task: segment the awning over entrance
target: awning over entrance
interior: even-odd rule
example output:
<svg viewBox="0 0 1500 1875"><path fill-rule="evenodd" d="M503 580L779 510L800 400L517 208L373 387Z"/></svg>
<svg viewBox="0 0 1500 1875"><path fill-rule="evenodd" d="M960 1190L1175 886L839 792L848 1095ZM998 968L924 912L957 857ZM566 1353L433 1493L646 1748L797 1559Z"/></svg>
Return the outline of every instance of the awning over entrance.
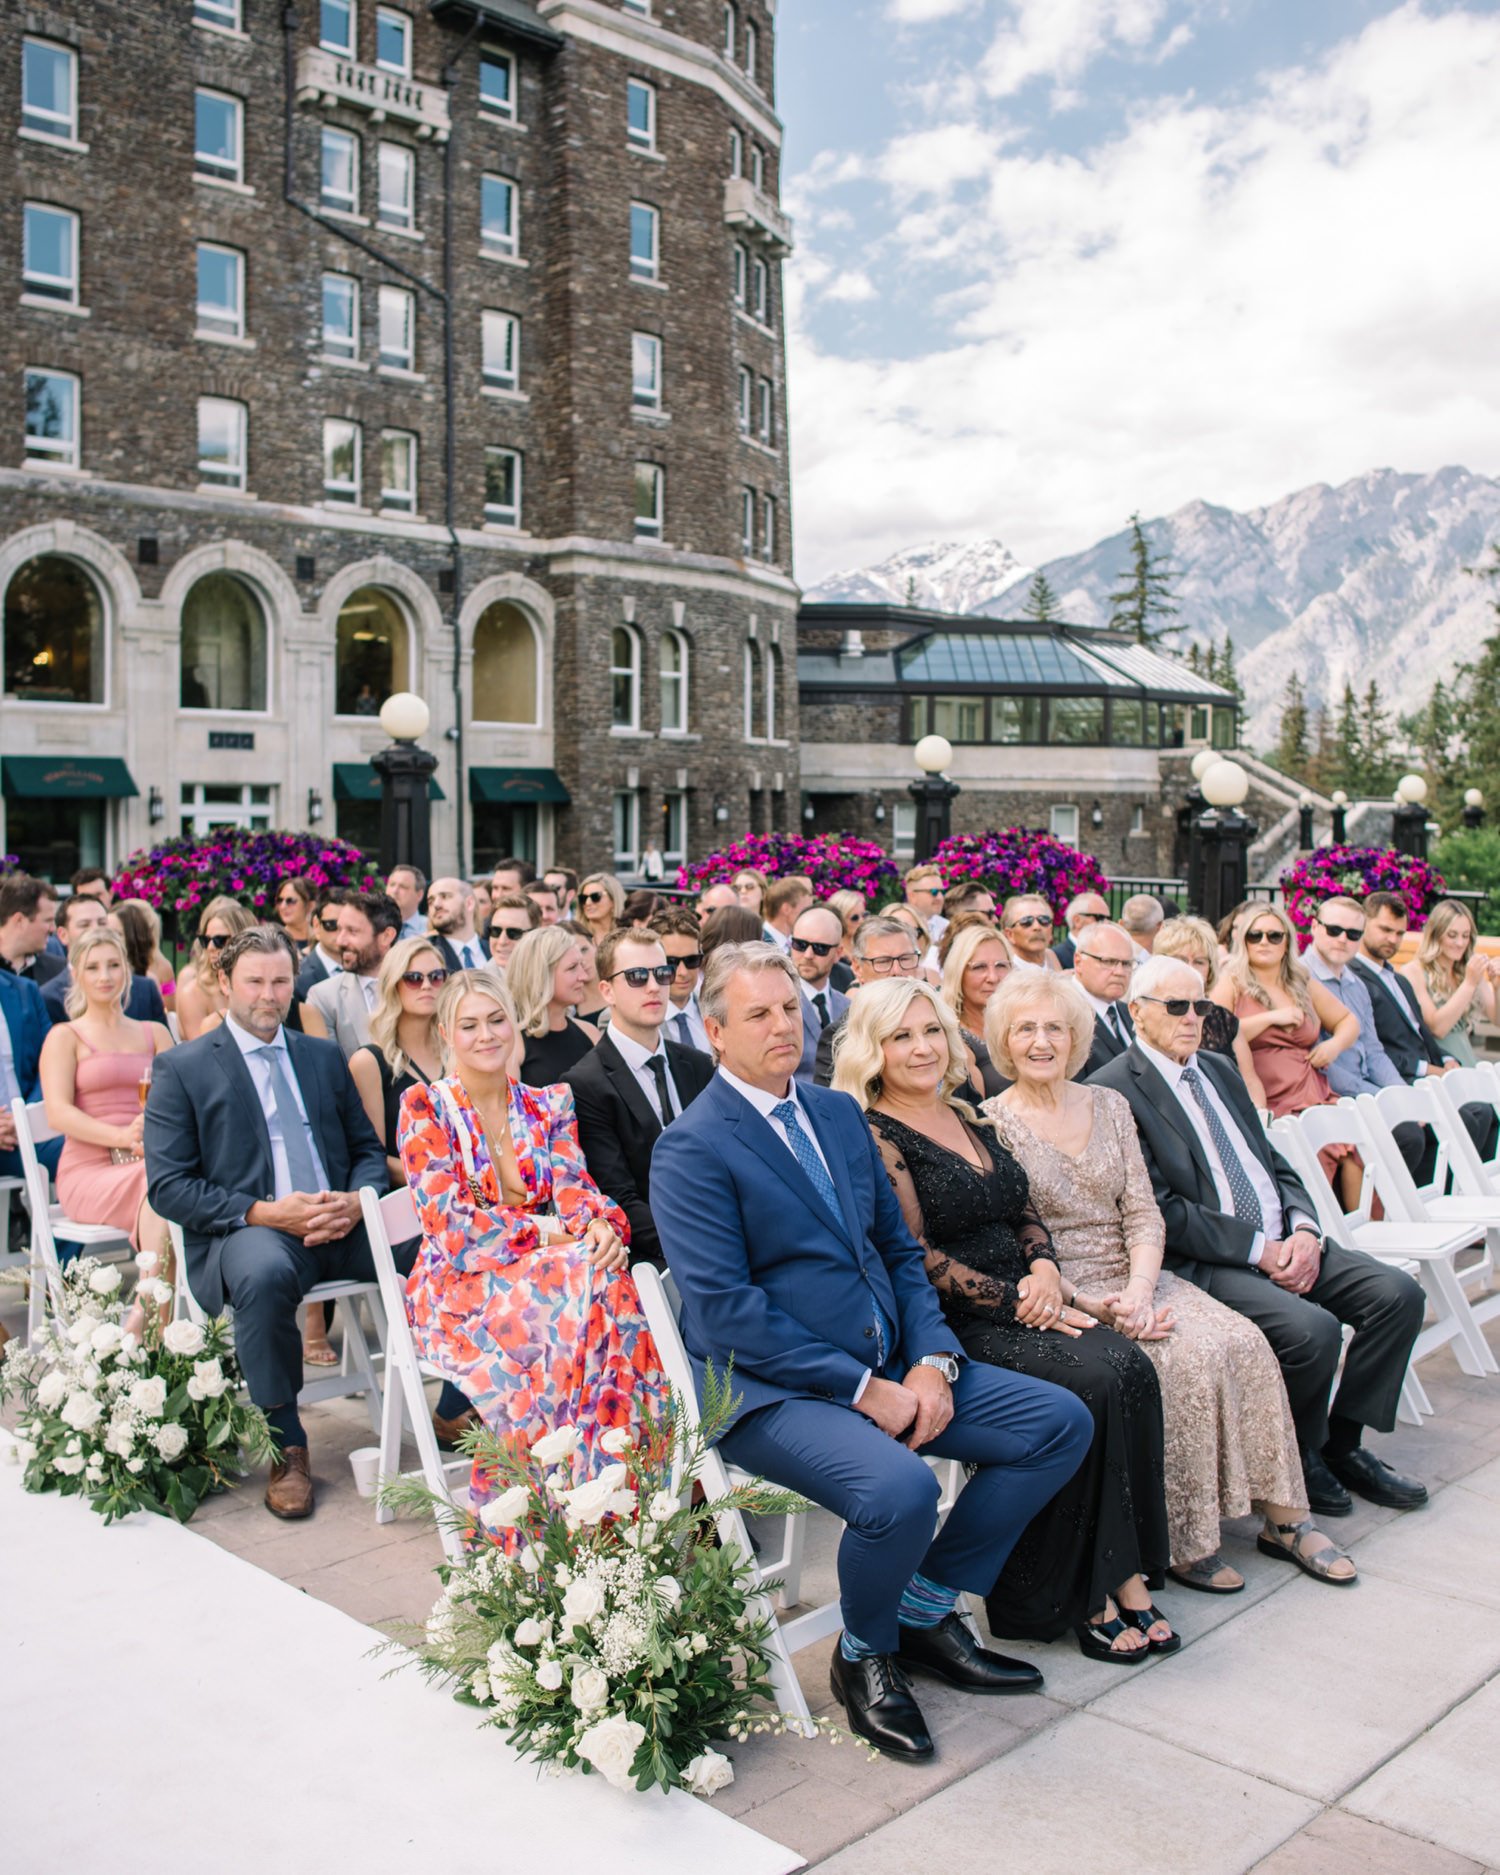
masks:
<svg viewBox="0 0 1500 1875"><path fill-rule="evenodd" d="M333 768L335 800L379 803L383 795L380 780L374 769L367 764L355 763L336 763ZM442 800L447 797L435 778L429 778L429 800Z"/></svg>
<svg viewBox="0 0 1500 1875"><path fill-rule="evenodd" d="M535 803L570 804L571 796L554 769L524 769L493 767L474 767L469 772L469 793L472 802L484 805L509 805Z"/></svg>
<svg viewBox="0 0 1500 1875"><path fill-rule="evenodd" d="M140 793L124 761L118 758L87 759L40 756L0 757L0 792L9 797L36 799L110 799L136 797Z"/></svg>

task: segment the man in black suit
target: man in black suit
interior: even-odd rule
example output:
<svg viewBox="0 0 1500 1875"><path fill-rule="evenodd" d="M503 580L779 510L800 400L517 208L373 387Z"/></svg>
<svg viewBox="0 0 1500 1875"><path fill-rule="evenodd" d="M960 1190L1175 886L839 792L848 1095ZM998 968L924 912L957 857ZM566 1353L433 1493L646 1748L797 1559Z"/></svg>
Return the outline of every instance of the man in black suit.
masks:
<svg viewBox="0 0 1500 1875"><path fill-rule="evenodd" d="M715 1073L713 1057L662 1038L675 970L657 936L624 928L606 936L598 952L600 992L609 1009L609 1024L598 1045L562 1077L574 1094L580 1141L589 1172L596 1184L626 1212L630 1227L631 1260L663 1263L663 1248L649 1206L651 1153L659 1136L709 1084Z"/></svg>
<svg viewBox="0 0 1500 1875"><path fill-rule="evenodd" d="M306 1518L314 1508L306 1438L297 1410L304 1361L295 1311L308 1289L326 1279L374 1280L375 1272L357 1198L360 1185L386 1188L386 1159L336 1045L284 1029L293 994L293 953L282 930L261 924L236 935L219 956L220 980L227 1003L225 1022L202 1038L159 1055L144 1120L149 1202L159 1215L182 1225L192 1293L211 1315L233 1305L238 1355L251 1400L263 1409L282 1447L265 1495L266 1506L280 1518Z"/></svg>
<svg viewBox="0 0 1500 1875"><path fill-rule="evenodd" d="M1095 1016L1093 1040L1080 1079L1090 1081L1098 1071L1124 1053L1134 1039L1134 1026L1124 998L1135 962L1135 946L1122 927L1110 922L1084 923L1073 943L1073 970L1076 981L1087 998Z"/></svg>
<svg viewBox="0 0 1500 1875"><path fill-rule="evenodd" d="M479 937L475 924L476 901L472 887L458 877L446 877L433 880L426 893L429 931L449 973L464 969L482 968L490 962L488 950Z"/></svg>
<svg viewBox="0 0 1500 1875"><path fill-rule="evenodd" d="M1362 1445L1363 1427L1391 1430L1404 1375L1424 1313L1422 1288L1402 1271L1320 1238L1313 1199L1266 1138L1245 1086L1232 1064L1198 1049L1205 1003L1199 972L1178 958L1152 957L1135 971L1129 992L1136 1042L1097 1074L1094 1084L1115 1088L1130 1102L1166 1230L1166 1265L1256 1323L1278 1355L1298 1433L1310 1507L1323 1516L1349 1512L1349 1489L1387 1507L1410 1509L1427 1502L1426 1487L1395 1472ZM1328 1402L1345 1323L1355 1329L1332 1410Z"/></svg>
<svg viewBox="0 0 1500 1875"><path fill-rule="evenodd" d="M1107 901L1097 893L1085 892L1074 897L1065 908L1064 915L1065 936L1055 946L1058 962L1064 970L1074 969L1077 943L1083 933L1092 927L1109 921L1110 915Z"/></svg>
<svg viewBox="0 0 1500 1875"><path fill-rule="evenodd" d="M296 978L295 993L297 1001L304 1001L316 985L338 975L342 968L337 948L338 914L343 898L342 889L326 888L315 901L311 926L315 941L305 954Z"/></svg>

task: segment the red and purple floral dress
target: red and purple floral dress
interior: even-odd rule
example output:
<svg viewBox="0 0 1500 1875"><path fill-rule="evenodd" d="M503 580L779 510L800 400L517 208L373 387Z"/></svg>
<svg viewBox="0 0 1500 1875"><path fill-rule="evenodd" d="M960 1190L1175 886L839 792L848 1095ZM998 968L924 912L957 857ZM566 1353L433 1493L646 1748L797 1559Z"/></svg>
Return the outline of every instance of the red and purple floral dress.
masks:
<svg viewBox="0 0 1500 1875"><path fill-rule="evenodd" d="M523 1206L506 1204L479 1118L459 1079L411 1087L402 1099L397 1143L422 1227L422 1245L405 1290L417 1352L453 1378L495 1435L529 1444L558 1426L572 1423L581 1435L569 1463L575 1485L595 1475L610 1461L597 1441L616 1426L640 1436L646 1416L660 1417L668 1404L666 1379L629 1270L597 1272L579 1242L542 1245L537 1215L551 1211L573 1238L601 1217L628 1241L626 1216L595 1184L584 1166L569 1087L509 1084L509 1115L516 1156L529 1201ZM469 1484L475 1513L497 1492L491 1476L476 1465Z"/></svg>

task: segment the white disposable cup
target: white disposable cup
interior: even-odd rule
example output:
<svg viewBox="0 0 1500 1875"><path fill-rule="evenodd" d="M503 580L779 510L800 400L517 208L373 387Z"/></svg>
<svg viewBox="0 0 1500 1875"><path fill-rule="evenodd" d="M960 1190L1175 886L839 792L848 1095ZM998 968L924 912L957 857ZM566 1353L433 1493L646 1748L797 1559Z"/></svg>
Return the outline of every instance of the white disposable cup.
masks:
<svg viewBox="0 0 1500 1875"><path fill-rule="evenodd" d="M350 1452L349 1459L357 1492L363 1498L374 1498L378 1487L380 1452L378 1447L363 1447Z"/></svg>

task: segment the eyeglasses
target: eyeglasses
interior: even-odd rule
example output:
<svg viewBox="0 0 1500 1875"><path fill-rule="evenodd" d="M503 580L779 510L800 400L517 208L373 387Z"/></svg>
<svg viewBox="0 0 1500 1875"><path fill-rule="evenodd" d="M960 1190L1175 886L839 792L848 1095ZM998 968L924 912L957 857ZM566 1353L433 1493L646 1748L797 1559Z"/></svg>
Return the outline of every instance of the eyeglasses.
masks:
<svg viewBox="0 0 1500 1875"><path fill-rule="evenodd" d="M400 979L402 983L414 988L430 985L434 987L441 987L448 979L449 973L447 969L441 967L428 972L412 970L403 973Z"/></svg>
<svg viewBox="0 0 1500 1875"><path fill-rule="evenodd" d="M675 971L685 969L691 972L696 972L702 968L705 954L701 951L696 951L671 960Z"/></svg>
<svg viewBox="0 0 1500 1875"><path fill-rule="evenodd" d="M275 902L277 907L281 908L294 905L300 902L296 894L287 894L277 898Z"/></svg>
<svg viewBox="0 0 1500 1875"><path fill-rule="evenodd" d="M914 972L920 961L919 953L912 951L893 956L885 957L869 957L863 960L868 968L878 975L888 975L895 971L899 971L903 974Z"/></svg>
<svg viewBox="0 0 1500 1875"><path fill-rule="evenodd" d="M917 885L909 887L910 892L930 896L942 896L946 889L942 886L935 887L923 885Z"/></svg>
<svg viewBox="0 0 1500 1875"><path fill-rule="evenodd" d="M643 989L651 979L661 986L671 985L677 965L668 963L663 965L647 967L643 966L633 967L612 973L606 980L622 979L633 989Z"/></svg>
<svg viewBox="0 0 1500 1875"><path fill-rule="evenodd" d="M1029 914L1012 920L1005 928L1023 927L1028 928L1036 926L1051 928L1054 922L1053 918L1046 914Z"/></svg>
<svg viewBox="0 0 1500 1875"><path fill-rule="evenodd" d="M1286 932L1278 927L1270 929L1247 931L1245 937L1246 944L1268 944L1278 948L1286 943ZM1352 935L1358 936L1357 932Z"/></svg>
<svg viewBox="0 0 1500 1875"><path fill-rule="evenodd" d="M338 919L334 918L321 918L316 921L320 929L328 934L334 934L338 928Z"/></svg>
<svg viewBox="0 0 1500 1875"><path fill-rule="evenodd" d="M1127 970L1131 968L1134 961L1133 957L1121 958L1110 958L1093 953L1075 950L1075 961L1083 960L1096 963L1104 970Z"/></svg>
<svg viewBox="0 0 1500 1875"><path fill-rule="evenodd" d="M1097 914L1089 912L1077 912L1073 914L1075 924L1081 925L1101 922L1106 919L1107 914Z"/></svg>
<svg viewBox="0 0 1500 1875"><path fill-rule="evenodd" d="M1357 942L1363 937L1365 926L1349 927L1331 923L1319 918L1318 922L1329 935L1338 938L1346 938ZM1254 940L1247 936L1247 943Z"/></svg>
<svg viewBox="0 0 1500 1875"><path fill-rule="evenodd" d="M491 941L500 937L516 941L529 934L531 926L517 927L492 925L490 932Z"/></svg>
<svg viewBox="0 0 1500 1875"><path fill-rule="evenodd" d="M207 936L203 939L207 946L216 949L222 948L230 943L233 934L225 933Z"/></svg>
<svg viewBox="0 0 1500 1875"><path fill-rule="evenodd" d="M840 948L837 942L819 942L792 937L789 942L791 951L801 953L810 951L821 959Z"/></svg>
<svg viewBox="0 0 1500 1875"><path fill-rule="evenodd" d="M609 895L601 891L594 891L581 894L581 903L586 904L592 904L607 900Z"/></svg>
<svg viewBox="0 0 1500 1875"><path fill-rule="evenodd" d="M1192 999L1178 998L1165 999L1149 996L1140 996L1136 1000L1146 1002L1154 1002L1165 1008L1170 1015L1176 1018L1181 1018L1187 1015L1190 1011L1200 1019L1204 1018L1213 1006L1209 999Z"/></svg>
<svg viewBox="0 0 1500 1875"><path fill-rule="evenodd" d="M1010 1029L1010 1037L1028 1039L1040 1035L1050 1041L1055 1041L1069 1033L1067 1024L1059 1022L1038 1022L1028 1020L1017 1023Z"/></svg>

